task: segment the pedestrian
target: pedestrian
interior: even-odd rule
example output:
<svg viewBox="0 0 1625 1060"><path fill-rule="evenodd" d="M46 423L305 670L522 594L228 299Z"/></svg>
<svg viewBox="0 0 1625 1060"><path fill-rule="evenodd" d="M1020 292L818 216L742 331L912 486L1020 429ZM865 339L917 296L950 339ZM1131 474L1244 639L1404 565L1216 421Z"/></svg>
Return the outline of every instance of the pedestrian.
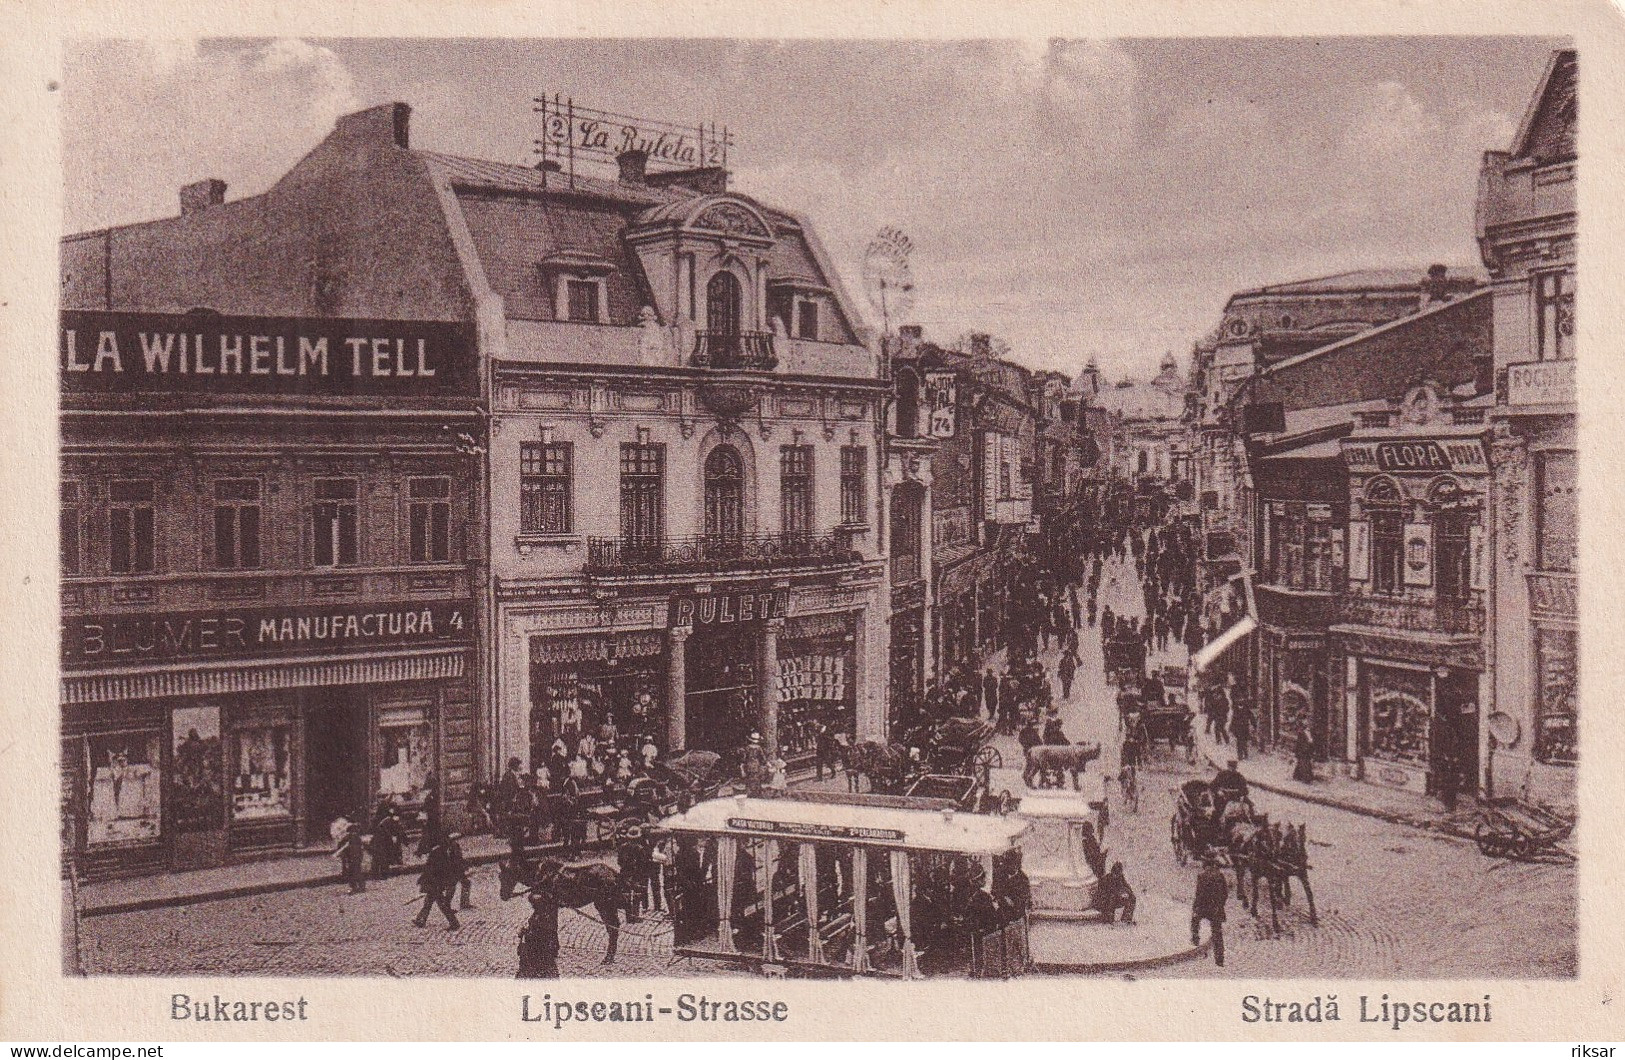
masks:
<svg viewBox="0 0 1625 1060"><path fill-rule="evenodd" d="M523 777L522 760L518 757L510 757L504 773L500 779L497 788L497 810L499 814L505 814L510 812L520 789Z"/></svg>
<svg viewBox="0 0 1625 1060"><path fill-rule="evenodd" d="M1095 908L1103 914L1102 918L1105 923L1116 923L1120 915L1122 924L1135 924L1134 915L1137 905L1136 895L1127 882L1122 863L1118 861L1113 863L1107 874L1099 880L1096 893Z"/></svg>
<svg viewBox="0 0 1625 1060"><path fill-rule="evenodd" d="M459 893L459 910L473 910L474 906L471 900L471 872L460 845L461 833L454 831L448 835L447 841L450 861L458 868L459 875L456 882Z"/></svg>
<svg viewBox="0 0 1625 1060"><path fill-rule="evenodd" d="M372 848L372 874L376 880L387 878L390 869L401 862L404 844L404 825L393 802L386 798L380 804L373 823Z"/></svg>
<svg viewBox="0 0 1625 1060"><path fill-rule="evenodd" d="M1214 702L1213 735L1216 741L1220 743L1229 743L1229 738L1228 726L1231 708L1231 689L1221 689Z"/></svg>
<svg viewBox="0 0 1625 1060"><path fill-rule="evenodd" d="M1295 739L1293 750L1295 763L1293 775L1293 780L1305 783L1312 783L1315 779L1313 763L1314 740L1307 723L1300 727Z"/></svg>
<svg viewBox="0 0 1625 1060"><path fill-rule="evenodd" d="M421 908L413 923L420 928L426 927L431 908L438 907L447 920L447 930L457 930L461 926L449 900L466 872L460 853L446 837L435 839L427 852L427 859L418 879L419 890L424 896Z"/></svg>
<svg viewBox="0 0 1625 1060"><path fill-rule="evenodd" d="M441 811L439 787L435 773L429 772L424 782L421 812L423 823L417 850L418 855L425 855L435 840L440 839L441 819Z"/></svg>
<svg viewBox="0 0 1625 1060"><path fill-rule="evenodd" d="M824 780L826 768L831 779L835 778L839 761L839 748L833 728L824 721L817 721L814 736L815 746L815 766L817 780Z"/></svg>
<svg viewBox="0 0 1625 1060"><path fill-rule="evenodd" d="M1058 673L1060 679L1063 699L1070 699L1072 686L1081 660L1072 648L1068 647L1059 660Z"/></svg>
<svg viewBox="0 0 1625 1060"><path fill-rule="evenodd" d="M1230 724L1231 734L1235 744L1237 759L1243 761L1247 759L1252 724L1251 711L1245 702L1238 702L1233 708Z"/></svg>
<svg viewBox="0 0 1625 1060"><path fill-rule="evenodd" d="M749 736L747 746L741 751L740 766L740 773L749 795L758 797L768 782L770 765L767 753L763 747L761 735L753 731Z"/></svg>
<svg viewBox="0 0 1625 1060"><path fill-rule="evenodd" d="M350 894L363 893L367 889L364 867L365 841L358 822L347 822L332 856L340 861L342 879L348 883Z"/></svg>
<svg viewBox="0 0 1625 1060"><path fill-rule="evenodd" d="M558 920L559 907L551 896L543 892L532 890L528 896L532 912L519 937L517 979L555 979L559 977L557 962L559 951Z"/></svg>
<svg viewBox="0 0 1625 1060"><path fill-rule="evenodd" d="M1191 918L1191 939L1193 947L1199 945L1200 924L1205 919L1209 924L1215 964L1222 968L1225 962L1224 953L1223 926L1229 889L1227 881L1214 856L1208 855L1203 857L1203 867L1196 879Z"/></svg>
<svg viewBox="0 0 1625 1060"><path fill-rule="evenodd" d="M998 722L1002 720L999 710L999 682L993 670L989 667L982 678L982 692L989 719Z"/></svg>
<svg viewBox="0 0 1625 1060"><path fill-rule="evenodd" d="M1075 631L1082 627L1082 609L1078 592L1076 585L1071 585L1068 591L1072 626Z"/></svg>

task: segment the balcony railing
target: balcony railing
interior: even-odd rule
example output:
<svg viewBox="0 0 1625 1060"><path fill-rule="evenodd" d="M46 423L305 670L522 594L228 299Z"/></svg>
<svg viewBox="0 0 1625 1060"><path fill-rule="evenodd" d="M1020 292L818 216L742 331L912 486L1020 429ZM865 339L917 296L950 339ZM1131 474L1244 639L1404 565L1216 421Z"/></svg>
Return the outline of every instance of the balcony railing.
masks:
<svg viewBox="0 0 1625 1060"><path fill-rule="evenodd" d="M1484 630L1484 614L1482 608L1465 602L1445 600L1434 603L1393 598L1350 596L1343 599L1340 610L1343 621L1363 625L1412 632L1458 634L1481 634Z"/></svg>
<svg viewBox="0 0 1625 1060"><path fill-rule="evenodd" d="M817 533L767 533L729 537L705 535L665 538L647 542L613 538L589 538L586 571L590 574L621 574L772 570L790 567L821 566L856 562L861 558L852 547L848 534L836 531Z"/></svg>
<svg viewBox="0 0 1625 1060"><path fill-rule="evenodd" d="M773 370L779 362L774 349L774 335L769 332L733 332L699 331L696 335L690 363L693 367L738 370Z"/></svg>

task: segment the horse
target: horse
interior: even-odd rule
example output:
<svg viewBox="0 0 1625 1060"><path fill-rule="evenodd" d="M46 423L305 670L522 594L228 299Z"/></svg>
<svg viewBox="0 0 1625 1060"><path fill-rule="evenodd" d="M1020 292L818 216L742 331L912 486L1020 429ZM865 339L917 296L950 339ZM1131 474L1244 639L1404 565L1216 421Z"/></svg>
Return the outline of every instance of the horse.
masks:
<svg viewBox="0 0 1625 1060"><path fill-rule="evenodd" d="M1273 884L1279 888L1282 903L1290 905L1291 899L1291 881L1296 878L1302 884L1309 909L1309 921L1312 926L1318 926L1318 916L1313 893L1309 878L1309 866L1305 823L1300 823L1295 827L1290 825L1278 830L1278 839L1271 866Z"/></svg>
<svg viewBox="0 0 1625 1060"><path fill-rule="evenodd" d="M1101 756L1102 749L1099 743L1079 743L1060 745L1036 745L1025 750L1026 764L1023 774L1023 781L1028 787L1032 787L1035 777L1044 772L1070 772L1074 790L1081 791L1080 777L1088 764Z"/></svg>
<svg viewBox="0 0 1625 1060"><path fill-rule="evenodd" d="M1250 800L1240 799L1228 804L1220 828L1228 838L1232 862L1235 867L1238 901L1259 918L1259 882L1263 882L1271 907L1271 930L1277 935L1280 931L1278 906L1290 904L1292 878L1301 880L1309 906L1309 923L1318 927L1318 916L1308 875L1309 868L1305 825L1287 826L1269 822L1267 815L1254 813ZM1251 880L1250 895L1243 890L1245 877Z"/></svg>
<svg viewBox="0 0 1625 1060"><path fill-rule="evenodd" d="M626 909L626 890L619 871L605 864L567 865L557 859L545 858L532 862L509 857L499 864L500 898L505 901L518 894L539 891L550 897L558 906L579 909L590 904L608 931L607 951L602 963L613 964L616 958L622 911Z"/></svg>
<svg viewBox="0 0 1625 1060"><path fill-rule="evenodd" d="M857 791L860 776L868 776L870 791L890 793L901 786L905 779L909 757L907 749L897 744L886 744L868 738L855 743L849 751L846 767L851 789Z"/></svg>

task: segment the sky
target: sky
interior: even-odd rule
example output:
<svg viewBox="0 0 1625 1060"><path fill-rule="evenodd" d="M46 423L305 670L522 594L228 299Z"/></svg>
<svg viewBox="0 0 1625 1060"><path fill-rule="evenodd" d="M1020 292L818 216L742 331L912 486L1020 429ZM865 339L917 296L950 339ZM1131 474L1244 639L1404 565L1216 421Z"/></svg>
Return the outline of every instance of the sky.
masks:
<svg viewBox="0 0 1625 1060"><path fill-rule="evenodd" d="M881 321L862 294L863 251L880 227L897 226L913 242L914 322L944 345L973 330L1000 336L1022 364L1074 374L1092 357L1109 380L1150 377L1166 351L1184 358L1237 290L1357 268L1477 264L1472 207L1481 152L1507 147L1538 83L1554 38L1404 38L920 42L344 40L77 41L67 53L62 91L67 232L175 215L180 186L210 176L228 181L230 199L263 192L331 129L337 115L388 101L411 103L413 147L529 164L538 128L532 97L559 92L586 106L680 123L715 122L732 130L732 189L808 217L871 325Z"/></svg>

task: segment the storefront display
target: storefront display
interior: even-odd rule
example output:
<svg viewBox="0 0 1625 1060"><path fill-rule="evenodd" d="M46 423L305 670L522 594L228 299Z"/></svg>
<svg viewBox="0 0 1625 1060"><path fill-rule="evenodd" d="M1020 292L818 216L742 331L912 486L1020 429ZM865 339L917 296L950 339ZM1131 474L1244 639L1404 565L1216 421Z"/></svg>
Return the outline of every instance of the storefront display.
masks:
<svg viewBox="0 0 1625 1060"><path fill-rule="evenodd" d="M234 735L234 769L232 803L233 821L248 822L291 817L292 812L291 798L292 782L291 726L286 723L257 723L237 726Z"/></svg>
<svg viewBox="0 0 1625 1060"><path fill-rule="evenodd" d="M400 803L414 805L422 801L423 793L433 769L433 727L425 706L391 706L380 710L378 723L380 754L378 793L380 799L388 797Z"/></svg>
<svg viewBox="0 0 1625 1060"><path fill-rule="evenodd" d="M223 826L224 811L221 734L221 711L218 705L176 707L172 714L171 731L174 742L170 774L170 812L173 828L178 833L214 832Z"/></svg>
<svg viewBox="0 0 1625 1060"><path fill-rule="evenodd" d="M659 746L665 742L665 664L660 637L652 634L618 636L611 654L608 638L593 636L537 638L532 642L530 753L533 764L545 761L555 740L562 739L573 752L582 733L597 733L612 724L622 745L629 746L651 736Z"/></svg>
<svg viewBox="0 0 1625 1060"><path fill-rule="evenodd" d="M788 757L803 758L814 754L819 723L836 732L853 732L855 720L855 692L853 684L853 623L850 615L807 616L788 623L779 643L779 737Z"/></svg>
<svg viewBox="0 0 1625 1060"><path fill-rule="evenodd" d="M1372 756L1397 762L1425 766L1429 760L1432 718L1431 695L1431 677L1428 672L1368 665L1366 669L1369 725L1369 749Z"/></svg>
<svg viewBox="0 0 1625 1060"><path fill-rule="evenodd" d="M87 737L85 743L90 781L85 840L88 847L157 841L161 833L161 788L163 735L160 731L94 734Z"/></svg>
<svg viewBox="0 0 1625 1060"><path fill-rule="evenodd" d="M1574 630L1536 627L1535 636L1537 675L1537 710L1535 740L1535 754L1539 761L1555 764L1571 764L1577 762L1577 697L1576 693L1578 632Z"/></svg>

